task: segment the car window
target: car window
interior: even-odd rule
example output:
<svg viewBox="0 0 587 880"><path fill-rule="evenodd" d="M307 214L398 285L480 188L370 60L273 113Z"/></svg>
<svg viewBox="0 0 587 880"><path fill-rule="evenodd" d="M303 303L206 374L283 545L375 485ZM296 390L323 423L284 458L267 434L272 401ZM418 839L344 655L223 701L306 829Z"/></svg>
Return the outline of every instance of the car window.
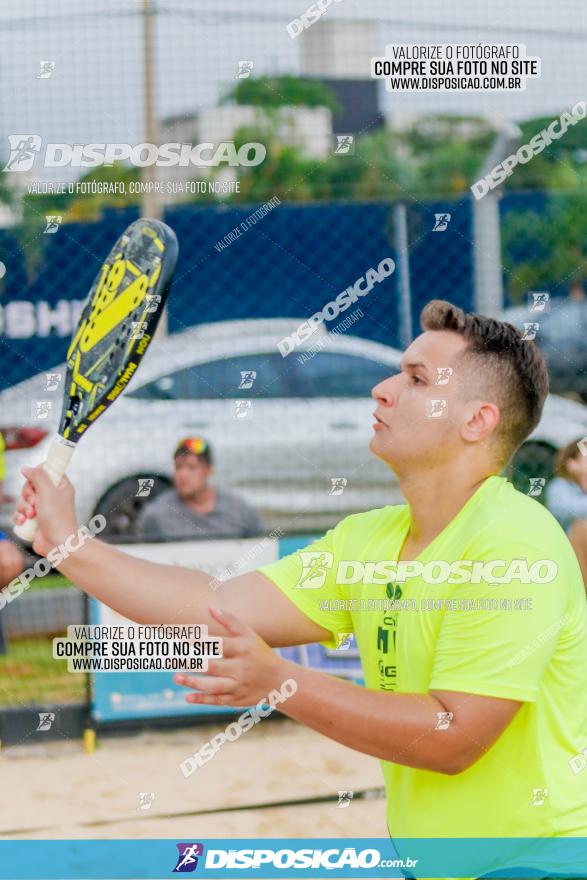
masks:
<svg viewBox="0 0 587 880"><path fill-rule="evenodd" d="M399 368L361 356L335 352L321 352L312 356L309 352L307 361L295 360L296 379L295 384L300 396L310 398L323 397L348 398L369 397L373 387L386 378L399 372Z"/></svg>
<svg viewBox="0 0 587 880"><path fill-rule="evenodd" d="M198 399L233 399L244 398L268 399L294 396L290 387L290 370L279 353L260 353L243 355L206 362L171 372L130 392L127 396L140 399L163 400Z"/></svg>
<svg viewBox="0 0 587 880"><path fill-rule="evenodd" d="M526 323L536 322L538 326L536 341L547 357L556 358L568 362L585 351L585 335L587 331L587 303L561 300L553 300L551 312L532 312L529 308L515 307L506 311L503 316L504 320L514 324L519 330L524 331Z"/></svg>
<svg viewBox="0 0 587 880"><path fill-rule="evenodd" d="M564 345L567 340L583 337L585 309L572 308L580 304L570 303L558 306L543 317L537 316L536 320L541 324L540 329L546 339L554 344Z"/></svg>

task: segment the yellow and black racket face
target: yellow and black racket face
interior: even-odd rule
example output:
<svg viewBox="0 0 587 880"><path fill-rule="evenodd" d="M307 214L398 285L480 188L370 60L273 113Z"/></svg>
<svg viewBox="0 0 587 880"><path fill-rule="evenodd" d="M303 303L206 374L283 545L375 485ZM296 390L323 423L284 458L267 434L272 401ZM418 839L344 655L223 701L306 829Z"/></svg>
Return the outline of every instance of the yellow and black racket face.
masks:
<svg viewBox="0 0 587 880"><path fill-rule="evenodd" d="M122 392L132 378L151 341L165 304L172 280L178 253L177 239L173 231L160 220L142 219L132 223L119 238L108 256L91 288L68 352L64 402L59 433L74 443Z"/></svg>

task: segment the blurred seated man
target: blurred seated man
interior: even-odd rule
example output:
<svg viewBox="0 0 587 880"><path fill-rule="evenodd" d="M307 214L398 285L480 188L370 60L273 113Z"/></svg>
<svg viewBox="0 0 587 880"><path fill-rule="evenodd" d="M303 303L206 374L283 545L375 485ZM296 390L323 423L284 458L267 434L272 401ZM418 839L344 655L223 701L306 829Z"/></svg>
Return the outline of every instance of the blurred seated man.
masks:
<svg viewBox="0 0 587 880"><path fill-rule="evenodd" d="M0 531L0 589L8 584L22 572L25 566L24 558L17 545L12 542L6 534ZM4 500L3 495L3 483L5 474L4 451L4 439L0 433L0 506L2 506ZM7 650L7 646L2 625L2 615L0 611L0 654L5 654Z"/></svg>
<svg viewBox="0 0 587 880"><path fill-rule="evenodd" d="M256 511L237 495L214 486L210 482L213 470L210 445L201 437L183 439L174 452L174 464L173 487L160 494L155 500L146 504L139 518L138 529L143 541L168 541L193 539L245 538L260 535L263 531L262 523Z"/></svg>
<svg viewBox="0 0 587 880"><path fill-rule="evenodd" d="M558 452L555 462L555 478L547 485L546 502L548 508L565 530L578 558L587 592L587 456L582 453L585 444L580 439L569 444Z"/></svg>

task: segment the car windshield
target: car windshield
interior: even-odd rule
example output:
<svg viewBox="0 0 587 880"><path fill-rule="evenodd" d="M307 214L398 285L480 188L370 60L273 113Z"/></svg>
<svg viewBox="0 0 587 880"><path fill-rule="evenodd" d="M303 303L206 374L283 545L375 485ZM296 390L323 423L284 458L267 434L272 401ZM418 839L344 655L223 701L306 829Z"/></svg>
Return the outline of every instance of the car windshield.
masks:
<svg viewBox="0 0 587 880"><path fill-rule="evenodd" d="M399 370L395 367L363 356L334 352L313 352L293 354L285 359L278 353L249 354L201 363L168 373L128 393L131 398L153 400L170 400L197 399L201 400L250 398L263 399L288 398L316 398L321 397L350 398L369 397L372 387Z"/></svg>

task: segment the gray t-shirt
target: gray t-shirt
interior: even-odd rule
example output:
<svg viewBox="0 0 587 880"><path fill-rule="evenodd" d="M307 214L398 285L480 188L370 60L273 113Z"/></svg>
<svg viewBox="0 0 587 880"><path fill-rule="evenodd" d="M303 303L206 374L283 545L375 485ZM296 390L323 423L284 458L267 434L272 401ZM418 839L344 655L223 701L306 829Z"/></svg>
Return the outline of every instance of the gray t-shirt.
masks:
<svg viewBox="0 0 587 880"><path fill-rule="evenodd" d="M222 489L216 489L216 504L211 512L199 515L184 504L173 487L159 495L155 500L146 504L138 520L139 533L144 541L149 542L197 539L241 538L257 536L263 533L263 525L257 512L238 496Z"/></svg>
<svg viewBox="0 0 587 880"><path fill-rule="evenodd" d="M548 484L546 492L546 505L567 533L575 519L587 519L587 495L577 483L563 478L557 477Z"/></svg>

